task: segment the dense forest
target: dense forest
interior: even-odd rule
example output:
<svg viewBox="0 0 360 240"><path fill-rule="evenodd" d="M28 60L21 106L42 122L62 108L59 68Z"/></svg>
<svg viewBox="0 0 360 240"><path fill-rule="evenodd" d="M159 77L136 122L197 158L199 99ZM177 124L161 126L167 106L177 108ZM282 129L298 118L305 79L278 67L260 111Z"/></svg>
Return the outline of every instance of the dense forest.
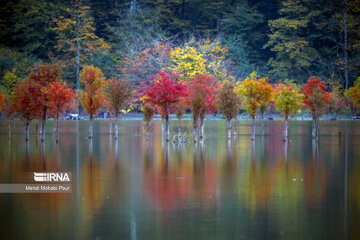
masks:
<svg viewBox="0 0 360 240"><path fill-rule="evenodd" d="M63 77L71 86L79 88L78 77L83 65L93 65L100 68L107 77L116 76L129 78L133 80L144 80L165 65L164 55L169 47L173 48L194 42L201 43L208 41L219 45L223 50L224 64L223 68L236 79L242 79L253 71L268 77L272 83L289 79L298 83L304 83L310 76L315 75L326 81L338 81L346 88L350 87L360 74L360 0L252 0L218 0L214 1L196 0L134 0L130 1L112 0L83 1L79 0L63 1L20 0L16 1L2 1L0 13L0 74L1 80L7 71L12 71L19 79L27 75L30 67L39 62L57 63L63 68ZM144 55L152 63L145 67L141 59ZM137 64L143 68L132 69Z"/></svg>

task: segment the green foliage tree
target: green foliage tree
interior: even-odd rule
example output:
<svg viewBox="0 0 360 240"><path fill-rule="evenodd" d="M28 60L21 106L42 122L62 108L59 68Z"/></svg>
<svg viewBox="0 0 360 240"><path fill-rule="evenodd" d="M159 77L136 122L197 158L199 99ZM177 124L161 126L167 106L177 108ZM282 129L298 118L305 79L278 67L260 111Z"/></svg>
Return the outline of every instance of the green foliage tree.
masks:
<svg viewBox="0 0 360 240"><path fill-rule="evenodd" d="M309 0L304 1L296 0L283 0L281 9L279 11L281 17L277 19L268 21L271 31L268 43L264 46L265 48L270 47L272 51L276 53L276 56L269 59L268 64L271 68L270 73L274 74L274 76L283 79L293 79L299 82L302 82L305 76L309 74L309 69L311 66L313 61L319 57L317 50L309 44L308 35L310 23L314 17L320 14L320 10L310 8L309 4Z"/></svg>

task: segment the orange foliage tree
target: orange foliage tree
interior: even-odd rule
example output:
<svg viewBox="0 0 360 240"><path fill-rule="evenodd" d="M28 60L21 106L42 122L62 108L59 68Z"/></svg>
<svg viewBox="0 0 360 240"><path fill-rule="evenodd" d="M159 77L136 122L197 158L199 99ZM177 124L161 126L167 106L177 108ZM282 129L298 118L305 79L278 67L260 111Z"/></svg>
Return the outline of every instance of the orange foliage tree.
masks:
<svg viewBox="0 0 360 240"><path fill-rule="evenodd" d="M59 132L59 116L60 116L67 110L68 110L73 107L74 99L76 95L76 91L69 88L65 82L55 81L57 82L50 83L50 85L44 91L47 96L48 100L47 104L50 111L50 116L51 116L56 119L56 139L58 142Z"/></svg>
<svg viewBox="0 0 360 240"><path fill-rule="evenodd" d="M330 100L330 94L325 91L326 87L324 83L320 78L315 76L310 76L307 83L302 86L302 91L305 95L304 102L311 111L312 115L313 122L313 126L312 137L317 140L319 135L319 120L320 116L324 114L327 108L327 106Z"/></svg>
<svg viewBox="0 0 360 240"><path fill-rule="evenodd" d="M119 138L118 137L118 123L119 115L121 110L126 108L134 94L134 89L130 81L119 80L121 79L114 77L107 81L105 86L104 89L105 95L107 99L109 107L111 112L115 112L114 113L116 119L115 124L115 139Z"/></svg>
<svg viewBox="0 0 360 240"><path fill-rule="evenodd" d="M105 96L103 92L104 76L102 72L99 68L92 66L84 66L81 72L80 77L80 81L85 84L85 89L81 91L79 99L86 112L89 116L90 123L89 124L89 138L91 139L93 135L93 117L96 115L99 108L102 107L105 101Z"/></svg>
<svg viewBox="0 0 360 240"><path fill-rule="evenodd" d="M196 74L195 77L188 80L189 88L189 94L187 97L187 103L190 107L193 117L194 137L194 141L197 142L198 132L198 125L200 125L200 130L199 139L202 140L204 136L204 119L207 114L213 113L217 111L216 100L216 96L217 90L219 86L214 76L210 74Z"/></svg>
<svg viewBox="0 0 360 240"><path fill-rule="evenodd" d="M60 80L60 76L61 72L59 66L56 64L40 64L42 65L35 66L29 74L27 78L28 80L33 82L33 83L38 85L37 89L41 92L38 93L41 97L40 101L42 113L40 117L41 122L40 130L41 140L44 141L45 139L45 130L46 120L48 112L48 98L47 94L45 90L50 86L48 85L52 83Z"/></svg>
<svg viewBox="0 0 360 240"><path fill-rule="evenodd" d="M217 104L219 111L223 114L227 121L227 129L228 134L227 138L230 139L231 137L231 121L234 117L235 119L239 113L240 105L240 98L234 93L234 89L235 85L234 83L228 80L224 80L221 85L221 86L218 91L217 96Z"/></svg>
<svg viewBox="0 0 360 240"><path fill-rule="evenodd" d="M40 85L35 82L28 79L24 79L15 86L14 94L12 99L15 115L21 119L25 122L25 127L26 135L25 140L28 141L29 139L29 126L31 121L42 116L43 112L43 105L42 101L43 97L41 93L41 89Z"/></svg>
<svg viewBox="0 0 360 240"><path fill-rule="evenodd" d="M260 78L255 71L242 82L238 82L235 88L234 87L234 92L241 98L243 107L245 108L249 115L252 119L252 140L256 139L255 138L255 119L257 110L261 107L267 106L272 99L272 94L273 88L268 82L268 78L264 77Z"/></svg>

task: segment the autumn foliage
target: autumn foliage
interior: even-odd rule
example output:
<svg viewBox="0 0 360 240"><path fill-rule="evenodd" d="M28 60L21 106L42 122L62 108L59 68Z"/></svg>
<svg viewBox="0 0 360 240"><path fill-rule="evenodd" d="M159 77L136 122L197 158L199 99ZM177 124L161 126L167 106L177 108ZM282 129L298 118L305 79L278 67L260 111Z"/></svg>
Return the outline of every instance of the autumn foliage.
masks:
<svg viewBox="0 0 360 240"><path fill-rule="evenodd" d="M187 104L190 108L192 112L193 117L195 140L197 136L197 131L198 121L200 120L201 133L200 134L200 140L203 136L203 121L206 115L213 113L217 111L216 100L216 95L218 87L218 84L215 77L210 74L199 74L194 77L188 80L189 88L189 94L187 97Z"/></svg>
<svg viewBox="0 0 360 240"><path fill-rule="evenodd" d="M69 88L65 82L57 81L52 83L44 90L44 92L47 96L48 102L47 100L47 105L49 109L50 116L51 116L56 119L56 134L58 138L59 132L59 118L65 111L70 110L73 106L74 108L74 99L76 95L76 91Z"/></svg>
<svg viewBox="0 0 360 240"><path fill-rule="evenodd" d="M85 89L81 91L79 99L86 112L90 117L89 134L89 138L92 138L92 122L93 118L97 113L98 109L104 104L105 100L105 96L102 89L104 84L104 76L100 69L96 67L92 66L84 66L84 67L80 75L80 82L84 83Z"/></svg>
<svg viewBox="0 0 360 240"><path fill-rule="evenodd" d="M274 100L276 109L287 119L289 117L295 117L299 109L303 106L303 102L304 94L302 94L299 88L296 84L290 83L280 83L276 85L274 93Z"/></svg>
<svg viewBox="0 0 360 240"><path fill-rule="evenodd" d="M360 78L359 76L355 82L354 81L354 86L350 88L345 92L345 96L351 100L354 105L359 107L360 105Z"/></svg>
<svg viewBox="0 0 360 240"><path fill-rule="evenodd" d="M241 98L243 106L248 113L252 120L252 138L254 141L255 135L255 119L257 110L261 108L265 109L266 107L272 99L272 94L273 90L272 86L268 82L268 78L264 77L260 78L256 72L252 72L244 81L240 82L235 86L234 92Z"/></svg>
<svg viewBox="0 0 360 240"><path fill-rule="evenodd" d="M5 98L5 95L1 93L0 94L0 111L1 113L3 109L2 105L3 106Z"/></svg>
<svg viewBox="0 0 360 240"><path fill-rule="evenodd" d="M242 100L242 104L245 109L249 113L250 117L254 119L256 115L256 111L260 108L260 106L268 104L272 98L272 91L273 91L272 87L268 82L268 78L264 77L260 78L255 71L242 82L238 82L234 90L234 91Z"/></svg>
<svg viewBox="0 0 360 240"><path fill-rule="evenodd" d="M103 74L99 68L92 66L84 66L84 67L80 75L80 80L85 86L85 90L81 91L79 99L86 112L90 115L90 118L97 114L98 109L104 104L105 98L102 88L104 83L104 78Z"/></svg>
<svg viewBox="0 0 360 240"><path fill-rule="evenodd" d="M234 90L235 84L228 80L224 80L226 81L223 81L218 91L216 100L219 111L222 113L228 122L228 138L232 137L231 136L231 121L234 117L235 119L239 113L240 105L240 99L234 92Z"/></svg>
<svg viewBox="0 0 360 240"><path fill-rule="evenodd" d="M304 102L309 109L310 109L312 113L313 123L313 138L318 138L319 132L319 120L320 116L324 114L327 108L327 104L329 103L330 99L330 95L329 93L325 91L326 87L325 83L318 77L312 76L308 79L307 83L302 86L302 92L303 92L305 96L304 98Z"/></svg>
<svg viewBox="0 0 360 240"><path fill-rule="evenodd" d="M303 106L303 102L304 94L301 93L299 88L296 84L292 83L280 83L276 85L275 90L275 106L278 111L283 115L284 119L284 139L286 142L288 135L288 118L291 117L295 117L297 113L301 108Z"/></svg>
<svg viewBox="0 0 360 240"><path fill-rule="evenodd" d="M146 104L148 103L156 107L158 112L165 117L166 123L166 128L167 140L169 140L169 118L170 114L174 111L176 105L183 97L187 95L188 89L184 82L178 81L178 75L171 72L160 71L153 78L152 84L142 86L142 90L141 97L143 99L143 103Z"/></svg>

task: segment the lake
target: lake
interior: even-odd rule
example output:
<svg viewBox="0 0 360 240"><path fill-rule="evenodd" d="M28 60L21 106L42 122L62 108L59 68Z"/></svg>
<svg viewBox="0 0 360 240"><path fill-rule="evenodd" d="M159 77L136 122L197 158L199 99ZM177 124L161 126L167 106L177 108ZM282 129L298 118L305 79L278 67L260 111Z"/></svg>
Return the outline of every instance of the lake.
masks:
<svg viewBox="0 0 360 240"><path fill-rule="evenodd" d="M13 121L13 135L9 141L6 121L0 121L0 183L22 183L25 175L34 172L71 172L72 193L54 193L0 194L0 239L173 239L360 239L359 219L360 213L360 121L340 121L322 122L319 143L313 143L311 137L311 121L290 121L288 145L284 143L281 136L283 123L279 121L266 121L266 136L259 136L251 143L251 121L239 121L238 134L229 143L226 139L226 122L222 120L205 120L205 140L203 144L194 144L189 134L189 142L181 145L163 142L161 134L161 120L153 121L149 140L145 141L142 120L120 120L119 140L109 135L109 121L99 120L94 122L94 138L90 142L87 138L88 121L60 121L61 133L59 145L55 142L52 133L53 121L48 120L46 140L43 144L34 134L34 122L31 126L30 141L26 144L23 124L19 121ZM177 132L177 121L170 121L171 135ZM192 134L191 121L183 121L184 128Z"/></svg>

